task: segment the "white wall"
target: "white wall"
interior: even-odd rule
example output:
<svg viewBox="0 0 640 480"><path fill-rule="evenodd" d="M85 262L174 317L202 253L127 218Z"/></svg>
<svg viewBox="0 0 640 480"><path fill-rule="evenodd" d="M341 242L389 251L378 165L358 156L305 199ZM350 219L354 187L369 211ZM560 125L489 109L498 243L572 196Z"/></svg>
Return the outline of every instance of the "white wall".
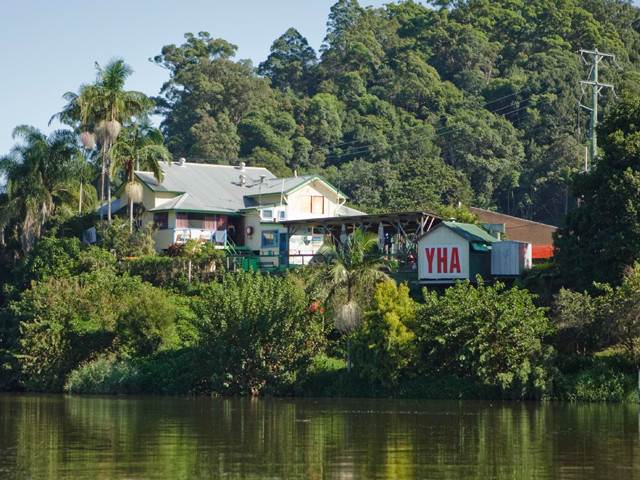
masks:
<svg viewBox="0 0 640 480"><path fill-rule="evenodd" d="M287 220L293 220L311 218L331 217L336 216L336 211L341 202L345 199L339 199L336 193L321 182L322 181L315 180L287 196L287 202L288 206L287 213ZM305 212L302 211L302 201L304 196L324 196L324 213L320 214Z"/></svg>
<svg viewBox="0 0 640 480"><path fill-rule="evenodd" d="M469 277L469 241L445 227L438 227L419 239L417 249L418 259L418 272L420 280L464 279Z"/></svg>

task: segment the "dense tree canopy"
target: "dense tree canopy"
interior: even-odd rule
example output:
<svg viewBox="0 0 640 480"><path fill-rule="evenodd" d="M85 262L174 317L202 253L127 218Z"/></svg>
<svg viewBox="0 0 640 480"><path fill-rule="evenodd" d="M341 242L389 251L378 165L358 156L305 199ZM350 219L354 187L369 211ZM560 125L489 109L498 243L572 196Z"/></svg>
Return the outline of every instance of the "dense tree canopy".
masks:
<svg viewBox="0 0 640 480"><path fill-rule="evenodd" d="M581 199L580 207L570 212L566 218L566 224L558 233L556 244L558 251L556 258L565 278L566 285L582 289L590 286L593 281L617 284L621 281L625 268L640 260L640 122L640 96L624 95L599 129L599 142L604 152L592 171L575 177L572 186L574 195Z"/></svg>
<svg viewBox="0 0 640 480"><path fill-rule="evenodd" d="M350 196L353 204L367 210L429 208L438 210L442 205L468 203L558 225L570 204L565 183L570 175L581 168L588 115L576 115L582 94L577 81L588 78L589 70L575 51L596 48L616 55L620 68L602 69L599 80L634 90L640 77L640 11L625 0L556 1L482 0L431 2L433 7L407 1L375 9L361 6L357 0L339 0L331 9L319 58L299 31L291 27L273 42L268 58L255 69L247 60L233 60L237 47L203 32L187 35L183 46L167 45L153 61L167 68L171 77L161 91L160 112L166 116L162 126L172 153L199 161L226 163L242 156L255 164L267 165L284 175L293 170L323 174L330 179L340 179L341 189ZM606 94L599 100L601 112L610 110L615 97Z"/></svg>

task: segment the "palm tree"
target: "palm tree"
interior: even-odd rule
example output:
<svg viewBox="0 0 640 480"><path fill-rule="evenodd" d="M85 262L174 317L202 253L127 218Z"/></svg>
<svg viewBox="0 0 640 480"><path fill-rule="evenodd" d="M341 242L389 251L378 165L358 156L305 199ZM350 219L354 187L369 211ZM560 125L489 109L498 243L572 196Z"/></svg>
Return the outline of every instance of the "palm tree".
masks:
<svg viewBox="0 0 640 480"><path fill-rule="evenodd" d="M68 103L60 113L55 115L61 122L73 125L80 134L81 141L88 148L92 148L97 143L99 148L102 166L100 188L100 202L103 207L105 203L105 180L107 184L108 223L112 222L110 206L111 200L109 169L110 157L110 148L116 140L122 128L122 124L130 122L134 118L140 120L146 118L153 108L154 104L145 94L135 91L124 91L125 80L134 72L122 59L111 59L103 69L96 61L97 77L95 83L82 85L78 94L67 92L63 97Z"/></svg>
<svg viewBox="0 0 640 480"><path fill-rule="evenodd" d="M331 286L332 294L339 290L343 290L346 294L346 301L340 305L336 317L336 327L347 334L347 367L349 372L351 368L350 339L350 333L354 330L361 320L361 310L356 295L358 288L389 279L388 274L381 269L390 267L390 263L381 256L375 253L378 240L377 235L357 229L352 234L348 236L343 245L336 245L327 240L318 253L327 259L328 269L326 273L326 280Z"/></svg>
<svg viewBox="0 0 640 480"><path fill-rule="evenodd" d="M55 214L58 207L71 205L75 200L70 166L79 152L73 132L58 130L47 137L34 127L25 125L14 128L13 138L21 138L24 142L13 147L10 154L0 158L0 172L6 176L6 202L0 206L0 243L4 244L6 228L12 223L16 225L16 230L23 252L27 251L43 233L46 220Z"/></svg>
<svg viewBox="0 0 640 480"><path fill-rule="evenodd" d="M52 116L49 122L50 126L55 118L61 123L70 126L78 136L82 146L80 162L76 163L76 169L81 172L78 208L78 213L82 213L83 197L83 187L85 182L89 182L92 180L85 175L90 173L90 169L85 166L88 151L92 151L96 144L96 137L92 130L96 124L95 112L91 111L92 101L97 89L96 85L82 84L77 94L69 91L64 94L63 98L67 103L62 111Z"/></svg>
<svg viewBox="0 0 640 480"><path fill-rule="evenodd" d="M152 172L158 183L162 183L163 173L158 161L171 162L172 156L164 144L164 139L160 130L151 127L149 123L145 121L141 124L135 123L131 127L126 127L124 132L112 146L110 176L113 176L116 171L122 168L124 172L125 191L128 197L128 208L130 228L130 233L133 233L133 203L141 201L142 193L142 185L135 180L134 170L142 168Z"/></svg>

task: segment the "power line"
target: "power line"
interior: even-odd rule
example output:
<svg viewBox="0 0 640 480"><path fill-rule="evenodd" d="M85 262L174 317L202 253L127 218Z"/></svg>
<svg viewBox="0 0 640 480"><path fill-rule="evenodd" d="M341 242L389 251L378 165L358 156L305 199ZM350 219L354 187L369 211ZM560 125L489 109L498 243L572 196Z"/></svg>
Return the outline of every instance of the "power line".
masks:
<svg viewBox="0 0 640 480"><path fill-rule="evenodd" d="M480 107L485 107L489 105L511 97L519 94L527 90L523 89L493 100L480 105ZM345 146L352 145L358 143L362 143L361 139L348 142L340 142L333 144L327 145L323 147L327 149L338 148ZM453 114L444 114L438 117L437 121L442 121L455 115ZM491 113L494 113L503 109L512 107L512 105L508 105L495 110L487 110ZM532 96L526 98L518 101L520 103L525 102L534 97ZM449 128L445 126L435 130L437 131L440 129Z"/></svg>
<svg viewBox="0 0 640 480"><path fill-rule="evenodd" d="M408 146L412 142L424 137L423 135L415 135L398 142L392 143L383 148L373 149L370 147L374 144L372 142L362 145L350 151L342 153L330 154L325 156L325 159L331 159L352 156L356 156L365 153L370 153L383 151L395 147ZM454 126L442 127L436 131L435 136L439 137L460 131L467 127L467 124L456 127ZM500 114L500 116L506 116L535 106L549 99L547 98L543 98L538 101L522 107ZM444 128L450 128L448 130L438 133L438 130L442 130Z"/></svg>

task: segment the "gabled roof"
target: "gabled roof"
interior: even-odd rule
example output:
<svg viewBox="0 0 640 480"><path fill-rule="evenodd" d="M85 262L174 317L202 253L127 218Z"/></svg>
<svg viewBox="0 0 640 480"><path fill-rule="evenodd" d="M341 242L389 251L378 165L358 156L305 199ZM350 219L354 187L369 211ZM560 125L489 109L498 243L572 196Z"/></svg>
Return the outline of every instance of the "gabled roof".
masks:
<svg viewBox="0 0 640 480"><path fill-rule="evenodd" d="M233 213L259 206L256 199L262 195L282 194L286 195L316 180L320 181L330 189L346 199L346 197L321 178L315 175L284 178L278 178L265 168L260 167L234 166L180 162L175 162L170 165L164 162L159 162L164 174L162 184L158 183L151 172L135 171L136 177L155 193L171 193L177 195L149 211L162 211L175 210L226 213Z"/></svg>
<svg viewBox="0 0 640 480"><path fill-rule="evenodd" d="M175 162L170 165L160 162L164 175L163 182L159 185L151 172L136 171L135 176L154 192L173 193L179 195L156 207L151 211L180 210L211 212L237 212L244 208L252 206L255 202L246 195L250 192L256 191L262 175L269 180L276 179L274 175L265 168L259 167L244 167L221 165ZM241 174L245 177L243 185Z"/></svg>
<svg viewBox="0 0 640 480"><path fill-rule="evenodd" d="M447 228L470 242L472 248L477 251L489 251L490 244L500 241L493 237L481 228L475 225L471 224L443 221L421 237L423 238L440 228Z"/></svg>
<svg viewBox="0 0 640 480"><path fill-rule="evenodd" d="M317 180L321 182L331 190L343 198L348 198L341 192L340 192L320 177L316 175L309 175L305 176L282 178L266 179L262 184L257 186L257 192L255 189L248 193L247 194L248 197L255 197L261 195L283 194L286 195L312 182Z"/></svg>
<svg viewBox="0 0 640 480"><path fill-rule="evenodd" d="M460 223L456 222L443 221L442 224L461 236L473 243L493 243L499 241L490 235L483 229L473 224Z"/></svg>
<svg viewBox="0 0 640 480"><path fill-rule="evenodd" d="M524 241L530 243L535 246L538 245L553 245L553 233L557 230L556 226L540 223L508 215L473 207L469 207L470 212L479 216L482 221L492 224L504 224L505 228L505 233L510 240Z"/></svg>

